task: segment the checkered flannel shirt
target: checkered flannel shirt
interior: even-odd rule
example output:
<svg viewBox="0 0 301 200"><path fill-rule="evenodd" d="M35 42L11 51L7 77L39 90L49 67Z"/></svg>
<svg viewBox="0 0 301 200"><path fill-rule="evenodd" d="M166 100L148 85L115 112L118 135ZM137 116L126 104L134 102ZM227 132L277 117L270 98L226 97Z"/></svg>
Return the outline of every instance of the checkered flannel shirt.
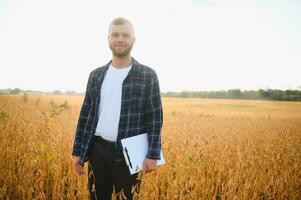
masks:
<svg viewBox="0 0 301 200"><path fill-rule="evenodd" d="M115 148L115 162L117 166L125 162L122 153L121 139L137 135L144 133L148 133L149 146L146 158L160 160L161 142L161 132L163 121L163 114L161 98L158 79L155 71L149 67L142 65L133 58L132 59L132 67L123 83L122 89L121 110L119 123L117 140ZM90 73L87 85L84 99L80 113L76 130L72 155L76 156L80 156L80 165L83 165L89 159L87 153L92 140L93 139L101 110L99 110L101 85L107 70L111 62L111 61L103 66L95 69Z"/></svg>

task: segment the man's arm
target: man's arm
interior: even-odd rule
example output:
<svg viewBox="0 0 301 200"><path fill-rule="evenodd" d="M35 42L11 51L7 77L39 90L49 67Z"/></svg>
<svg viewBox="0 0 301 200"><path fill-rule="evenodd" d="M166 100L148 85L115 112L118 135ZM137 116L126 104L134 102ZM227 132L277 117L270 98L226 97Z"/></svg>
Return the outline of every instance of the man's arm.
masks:
<svg viewBox="0 0 301 200"><path fill-rule="evenodd" d="M89 110L91 105L91 94L90 90L92 82L92 71L89 76L88 82L86 88L84 100L82 105L78 121L76 131L73 148L72 155L75 156L80 156L81 147L83 134L87 119L88 119Z"/></svg>
<svg viewBox="0 0 301 200"><path fill-rule="evenodd" d="M146 106L145 113L148 138L149 143L149 147L148 152L143 164L143 172L146 173L153 171L157 168L157 162L160 158L161 146L161 132L163 121L163 115L161 98L159 84L157 76L155 72L156 71L152 71L150 83L146 99Z"/></svg>
<svg viewBox="0 0 301 200"><path fill-rule="evenodd" d="M155 71L153 71L152 75L151 73L151 78L146 99L146 107L145 112L146 128L148 136L149 146L148 152L146 157L147 159L158 160L160 159L161 145L161 132L163 121L163 112L159 84L157 76Z"/></svg>
<svg viewBox="0 0 301 200"><path fill-rule="evenodd" d="M89 76L88 82L86 88L85 96L84 99L80 113L77 125L72 154L73 156L73 162L74 168L77 174L79 175L83 175L84 173L84 167L80 165L80 155L82 140L83 134L87 119L88 119L89 110L91 105L91 94L90 90L92 82L92 71Z"/></svg>

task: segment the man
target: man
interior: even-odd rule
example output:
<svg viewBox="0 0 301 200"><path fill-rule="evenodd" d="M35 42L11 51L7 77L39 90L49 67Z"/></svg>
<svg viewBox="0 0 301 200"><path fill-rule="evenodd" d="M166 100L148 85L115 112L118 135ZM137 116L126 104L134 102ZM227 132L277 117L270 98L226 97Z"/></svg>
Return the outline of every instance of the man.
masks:
<svg viewBox="0 0 301 200"><path fill-rule="evenodd" d="M81 109L76 132L73 149L74 163L75 170L80 176L84 173L83 169L85 161L89 161L88 174L88 182L91 199L99 199L104 200L111 199L112 193L115 189L116 194L121 194L128 199L133 199L133 193L139 194L140 183L141 179L138 178L138 174L130 175L122 154L121 139L137 135L144 133L148 134L149 145L148 152L143 164L143 172L147 173L157 168L157 162L160 158L161 144L161 131L163 120L162 104L161 99L158 79L155 70L141 64L131 57L130 53L135 41L134 28L129 20L122 18L117 18L112 21L109 28L108 38L109 46L112 52L112 60L104 66L97 68L90 73L83 104Z"/></svg>

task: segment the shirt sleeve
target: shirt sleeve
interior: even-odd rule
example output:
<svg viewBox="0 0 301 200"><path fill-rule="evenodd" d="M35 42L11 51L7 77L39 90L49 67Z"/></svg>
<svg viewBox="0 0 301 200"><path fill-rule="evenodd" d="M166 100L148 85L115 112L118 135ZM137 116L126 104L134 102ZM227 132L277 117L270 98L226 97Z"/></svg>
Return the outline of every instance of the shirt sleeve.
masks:
<svg viewBox="0 0 301 200"><path fill-rule="evenodd" d="M149 146L148 152L146 158L158 160L162 158L160 157L161 147L161 131L163 123L163 113L161 97L158 78L155 71L154 70L151 74L151 78L148 90L148 94L146 98L146 107L145 111L146 123L146 128L148 136Z"/></svg>
<svg viewBox="0 0 301 200"><path fill-rule="evenodd" d="M75 136L73 148L72 155L76 156L80 156L81 146L82 145L83 133L85 128L89 113L89 110L91 106L91 94L90 90L92 82L92 71L89 76L88 82L86 88L86 90L84 99L79 116Z"/></svg>

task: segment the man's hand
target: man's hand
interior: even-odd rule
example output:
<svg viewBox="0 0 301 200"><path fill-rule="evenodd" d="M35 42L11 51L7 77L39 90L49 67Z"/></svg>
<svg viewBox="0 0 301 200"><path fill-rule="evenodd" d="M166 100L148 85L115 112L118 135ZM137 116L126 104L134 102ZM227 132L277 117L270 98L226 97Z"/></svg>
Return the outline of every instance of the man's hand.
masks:
<svg viewBox="0 0 301 200"><path fill-rule="evenodd" d="M83 175L84 173L84 168L79 164L80 158L79 156L74 156L73 158L73 162L74 168L77 174L79 175Z"/></svg>
<svg viewBox="0 0 301 200"><path fill-rule="evenodd" d="M143 163L143 173L146 173L156 170L157 166L157 160L156 160L145 158L144 162Z"/></svg>

